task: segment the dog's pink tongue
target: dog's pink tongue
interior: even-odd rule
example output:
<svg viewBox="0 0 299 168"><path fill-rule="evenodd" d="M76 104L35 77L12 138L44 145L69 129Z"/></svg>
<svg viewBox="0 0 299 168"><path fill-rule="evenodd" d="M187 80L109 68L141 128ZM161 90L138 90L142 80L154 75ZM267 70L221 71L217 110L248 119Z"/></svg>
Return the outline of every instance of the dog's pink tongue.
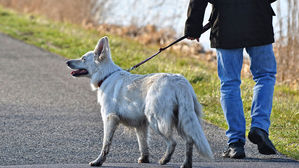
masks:
<svg viewBox="0 0 299 168"><path fill-rule="evenodd" d="M86 74L87 72L87 70L83 69L78 69L80 70L73 71L72 70L71 75L75 75Z"/></svg>
<svg viewBox="0 0 299 168"><path fill-rule="evenodd" d="M76 74L76 72L77 74L79 70L75 70L77 71L72 71L71 74L72 75Z"/></svg>
<svg viewBox="0 0 299 168"><path fill-rule="evenodd" d="M80 74L81 70L79 69L80 70L72 71L71 74L72 75Z"/></svg>

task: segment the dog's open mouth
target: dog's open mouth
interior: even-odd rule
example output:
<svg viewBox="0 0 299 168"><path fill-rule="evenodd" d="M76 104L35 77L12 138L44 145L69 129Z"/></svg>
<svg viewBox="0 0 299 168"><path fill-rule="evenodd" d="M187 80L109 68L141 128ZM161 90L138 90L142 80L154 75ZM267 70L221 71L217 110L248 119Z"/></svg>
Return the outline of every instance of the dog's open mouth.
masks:
<svg viewBox="0 0 299 168"><path fill-rule="evenodd" d="M76 77L84 75L88 75L88 71L85 69L77 69L79 70L72 71L71 74L72 76Z"/></svg>

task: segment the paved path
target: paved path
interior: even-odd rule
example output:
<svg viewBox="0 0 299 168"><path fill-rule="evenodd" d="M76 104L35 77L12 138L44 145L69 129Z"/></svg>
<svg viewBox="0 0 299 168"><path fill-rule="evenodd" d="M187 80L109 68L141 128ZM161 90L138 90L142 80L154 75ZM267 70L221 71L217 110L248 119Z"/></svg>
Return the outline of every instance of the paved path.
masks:
<svg viewBox="0 0 299 168"><path fill-rule="evenodd" d="M96 103L96 93L92 92L87 79L73 79L70 74L70 70L66 67L65 63L66 59L60 56L45 51L34 46L28 45L0 33L0 155L0 166L34 168L39 167L50 168L63 167L67 168L72 167L88 167L87 163L95 158L99 154L103 132L101 118L98 105ZM225 131L205 122L204 127L208 139L212 147L216 157L216 162L205 162L201 160L199 155L195 151L194 160L194 166L211 167L299 167L298 163L281 155L263 156L257 153L256 147L250 143L246 143L246 150L247 158L243 160L222 159L220 156L222 151L226 148L226 142ZM150 142L151 164L147 165L141 165L135 164L139 155L137 143L134 133L124 127L120 127L115 134L110 153L104 166L111 167L159 167L156 163L162 155L165 149L164 143L160 137L153 133ZM162 167L176 167L183 161L184 155L184 146L180 138L177 137L178 143L175 153L170 164ZM10 166L12 165L23 165L21 166Z"/></svg>

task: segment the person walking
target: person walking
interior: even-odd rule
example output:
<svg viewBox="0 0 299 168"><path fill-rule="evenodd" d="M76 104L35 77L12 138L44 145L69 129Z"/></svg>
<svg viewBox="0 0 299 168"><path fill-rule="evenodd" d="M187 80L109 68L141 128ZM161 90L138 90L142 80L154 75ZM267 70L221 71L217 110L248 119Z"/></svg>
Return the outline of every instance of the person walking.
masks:
<svg viewBox="0 0 299 168"><path fill-rule="evenodd" d="M218 74L221 84L220 88L221 96L220 101L228 126L226 133L228 140L228 146L227 150L223 152L222 157L241 159L245 157L245 150L244 152L246 126L240 88L241 80L241 72L243 61L243 50L245 49L249 56L251 64L250 69L256 84L253 89L253 97L251 111L251 128L247 138L253 143L257 144L259 153L267 155L276 154L276 150L269 137L270 118L272 107L273 95L276 78L276 62L273 50L274 36L272 22L272 18L275 14L271 6L275 0L190 0L185 27L185 34L189 40L199 40L201 34L205 10L209 1L213 6L212 13L209 21L212 23L210 37L211 47L216 49L217 56Z"/></svg>

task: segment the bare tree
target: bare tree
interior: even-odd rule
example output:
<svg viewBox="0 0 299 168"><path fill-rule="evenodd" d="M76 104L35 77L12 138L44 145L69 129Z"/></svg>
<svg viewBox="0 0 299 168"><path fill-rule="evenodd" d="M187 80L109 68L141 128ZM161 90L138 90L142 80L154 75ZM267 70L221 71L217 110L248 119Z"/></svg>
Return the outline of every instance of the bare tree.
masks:
<svg viewBox="0 0 299 168"><path fill-rule="evenodd" d="M297 65L299 61L299 35L298 37L299 30L299 26L298 21L299 17L299 13L298 9L299 9L297 0L287 0L278 2L277 7L277 12L279 32L279 38L277 42L277 48L278 74L278 81L285 82L293 84L299 82L299 66ZM286 19L282 14L281 3L286 3L287 8L286 10Z"/></svg>

